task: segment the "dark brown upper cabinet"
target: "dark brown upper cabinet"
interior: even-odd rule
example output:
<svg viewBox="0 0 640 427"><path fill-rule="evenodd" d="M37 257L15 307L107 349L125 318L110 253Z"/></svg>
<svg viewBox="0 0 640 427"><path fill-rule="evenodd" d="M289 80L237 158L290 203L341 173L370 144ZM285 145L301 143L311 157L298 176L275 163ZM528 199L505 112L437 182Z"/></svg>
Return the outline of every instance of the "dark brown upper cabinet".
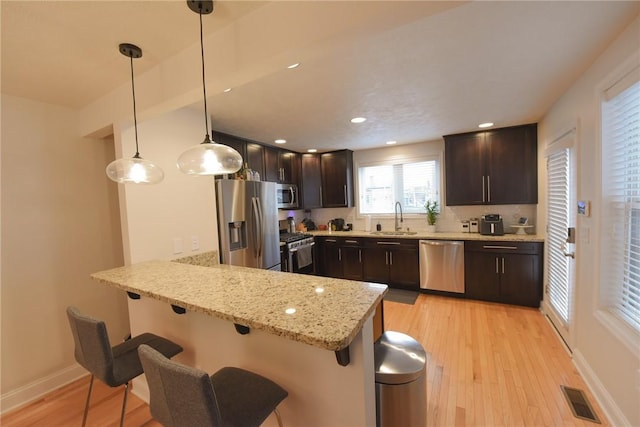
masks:
<svg viewBox="0 0 640 427"><path fill-rule="evenodd" d="M245 148L245 154L243 157L248 165L250 169L259 173L261 180L264 180L264 175L265 171L264 166L264 146L257 143L251 142L247 142Z"/></svg>
<svg viewBox="0 0 640 427"><path fill-rule="evenodd" d="M273 147L265 146L264 148L265 170L266 178L263 180L281 183L298 183L298 179L300 164L298 153Z"/></svg>
<svg viewBox="0 0 640 427"><path fill-rule="evenodd" d="M340 150L321 154L322 205L324 208L345 207L353 207L353 152L349 150Z"/></svg>
<svg viewBox="0 0 640 427"><path fill-rule="evenodd" d="M300 155L297 153L292 151L280 149L278 155L278 170L280 181L277 182L296 184L299 185L300 165Z"/></svg>
<svg viewBox="0 0 640 427"><path fill-rule="evenodd" d="M538 200L537 181L537 124L524 125L476 132L444 136L445 150L446 204L450 206L465 205L537 204Z"/></svg>
<svg viewBox="0 0 640 427"><path fill-rule="evenodd" d="M216 131L212 131L214 141L227 145L237 150L243 158L243 162L252 170L258 172L262 181L267 181L281 183L290 183L299 185L300 173L300 155L295 152L274 147L258 142L235 136ZM232 173L229 178L233 177Z"/></svg>
<svg viewBox="0 0 640 427"><path fill-rule="evenodd" d="M320 154L314 154L306 153L301 155L301 193L302 207L308 209L321 208L322 206L321 177Z"/></svg>

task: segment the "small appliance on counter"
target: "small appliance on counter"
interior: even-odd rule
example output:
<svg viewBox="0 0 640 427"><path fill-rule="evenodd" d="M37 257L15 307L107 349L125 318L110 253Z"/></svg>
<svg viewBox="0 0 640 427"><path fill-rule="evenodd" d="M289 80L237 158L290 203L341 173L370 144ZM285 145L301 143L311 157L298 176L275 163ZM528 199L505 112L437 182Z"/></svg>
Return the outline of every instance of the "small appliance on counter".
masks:
<svg viewBox="0 0 640 427"><path fill-rule="evenodd" d="M306 227L307 231L312 231L316 230L316 226L313 220L309 218L306 218L302 220L302 224Z"/></svg>
<svg viewBox="0 0 640 427"><path fill-rule="evenodd" d="M478 218L471 218L469 221L469 232L472 233L478 233L479 231L479 222Z"/></svg>
<svg viewBox="0 0 640 427"><path fill-rule="evenodd" d="M499 236L504 235L504 228L503 221L502 217L498 214L487 214L480 217L479 231L481 235L497 235Z"/></svg>

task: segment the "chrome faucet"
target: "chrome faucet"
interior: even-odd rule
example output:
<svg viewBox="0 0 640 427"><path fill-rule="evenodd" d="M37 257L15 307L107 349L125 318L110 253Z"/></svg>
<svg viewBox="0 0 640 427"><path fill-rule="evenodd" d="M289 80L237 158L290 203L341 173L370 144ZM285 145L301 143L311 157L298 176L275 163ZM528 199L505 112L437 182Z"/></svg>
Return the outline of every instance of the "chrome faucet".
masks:
<svg viewBox="0 0 640 427"><path fill-rule="evenodd" d="M400 225L403 221L402 207L400 202L396 202L395 205L395 231L399 231L401 230L401 226ZM400 224L398 221L398 208L400 210Z"/></svg>

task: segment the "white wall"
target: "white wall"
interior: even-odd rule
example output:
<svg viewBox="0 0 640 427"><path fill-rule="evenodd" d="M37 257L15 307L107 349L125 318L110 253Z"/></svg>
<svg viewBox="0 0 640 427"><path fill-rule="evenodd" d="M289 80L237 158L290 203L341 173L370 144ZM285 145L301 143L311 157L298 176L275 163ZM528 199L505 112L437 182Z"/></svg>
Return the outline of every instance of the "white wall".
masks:
<svg viewBox="0 0 640 427"><path fill-rule="evenodd" d="M213 177L197 177L185 175L177 169L176 163L179 155L188 148L203 142L205 131L204 114L199 110L192 110L185 108L146 120L138 125L139 148L141 156L161 167L165 174L164 181L155 185L121 185L120 189L123 236L126 263L135 263L152 259L169 259L218 249L214 183ZM135 154L135 141L132 127L119 129L115 127L116 144L126 158ZM182 240L183 253L174 254L174 239ZM199 250L192 251L191 238L196 237L199 242Z"/></svg>
<svg viewBox="0 0 640 427"><path fill-rule="evenodd" d="M640 62L640 17L635 20L555 104L539 124L539 152L544 151L544 145L578 122L578 200L590 200L592 204L592 217L578 217L576 257L576 302L574 344L574 359L578 367L608 414L613 425L640 425L640 349L632 345L626 345L603 323L599 314L598 294L601 284L598 279L599 252L598 237L601 222L606 218L601 218L600 195L600 153L599 130L600 117L598 89L622 63L635 54ZM540 161L540 202L538 217L544 220L546 194L545 163ZM542 161L544 154L539 154Z"/></svg>
<svg viewBox="0 0 640 427"><path fill-rule="evenodd" d="M61 385L83 373L73 358L73 341L64 311L68 305L75 305L85 312L105 320L112 338L120 340L128 331L127 302L121 293L97 284L88 277L90 273L123 264L117 201L117 185L108 180L103 169L114 157L112 140L91 140L79 137L76 111L2 94L2 196L1 373L2 412Z"/></svg>

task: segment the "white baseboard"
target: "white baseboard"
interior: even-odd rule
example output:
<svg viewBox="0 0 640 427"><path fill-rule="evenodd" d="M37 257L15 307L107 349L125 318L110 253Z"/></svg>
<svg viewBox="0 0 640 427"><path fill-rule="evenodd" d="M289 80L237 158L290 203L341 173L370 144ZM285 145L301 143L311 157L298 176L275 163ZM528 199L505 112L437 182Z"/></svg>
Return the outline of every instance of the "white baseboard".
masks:
<svg viewBox="0 0 640 427"><path fill-rule="evenodd" d="M576 349L573 353L573 362L582 377L593 394L598 403L611 425L621 427L633 427L617 405L579 350Z"/></svg>
<svg viewBox="0 0 640 427"><path fill-rule="evenodd" d="M146 403L149 404L149 398L150 394L147 381L146 380L144 374L140 376L133 379L132 382L131 393L135 395Z"/></svg>
<svg viewBox="0 0 640 427"><path fill-rule="evenodd" d="M0 414L4 414L12 410L30 403L46 394L72 382L84 376L88 375L87 371L78 364L69 367L11 391L5 393L0 396Z"/></svg>

